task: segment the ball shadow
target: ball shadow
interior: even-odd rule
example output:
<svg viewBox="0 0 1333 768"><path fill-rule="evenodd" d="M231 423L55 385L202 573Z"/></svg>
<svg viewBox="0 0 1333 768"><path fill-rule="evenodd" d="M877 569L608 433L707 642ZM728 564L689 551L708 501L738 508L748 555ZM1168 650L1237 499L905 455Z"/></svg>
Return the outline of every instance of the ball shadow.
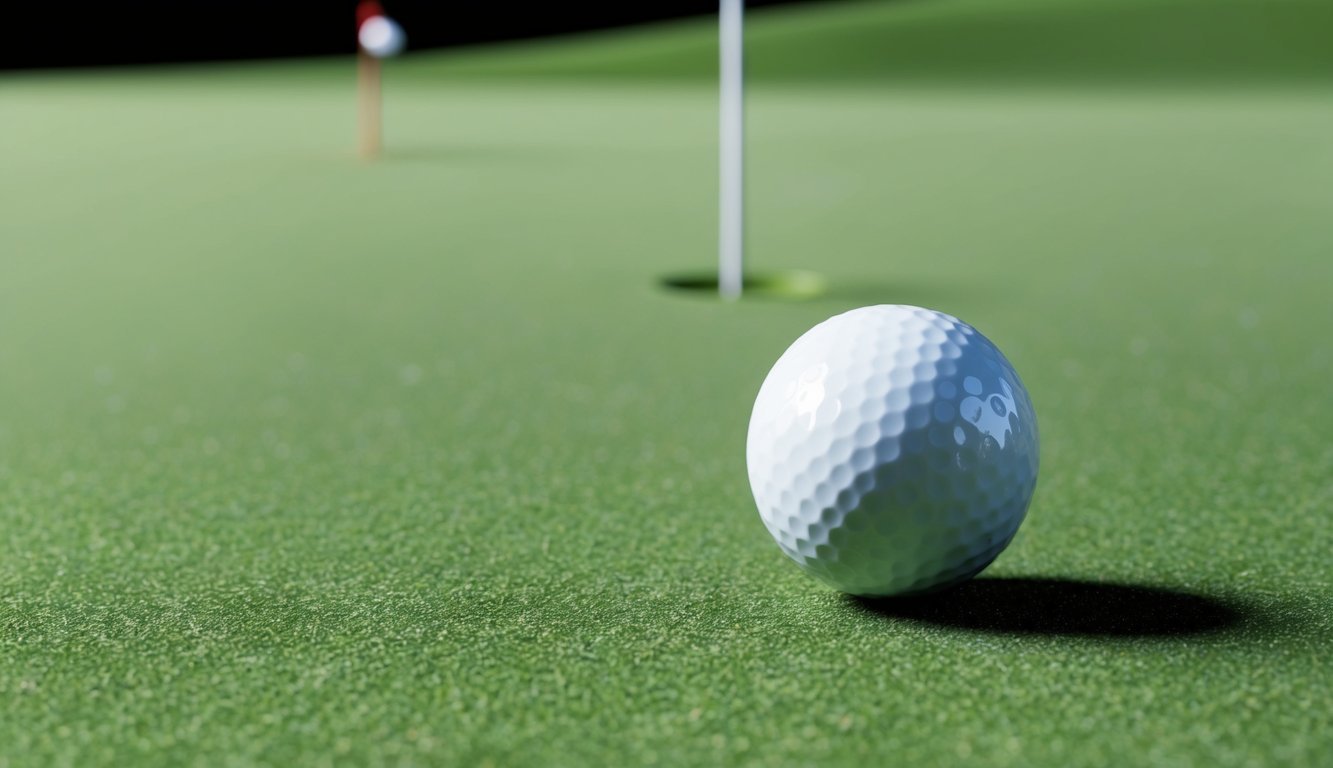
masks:
<svg viewBox="0 0 1333 768"><path fill-rule="evenodd" d="M973 579L947 591L925 596L898 598L846 598L861 611L887 618L981 632L1059 636L1113 637L1182 637L1218 632L1237 626L1247 617L1238 606L1193 593L1148 586L1056 579L1014 578Z"/></svg>

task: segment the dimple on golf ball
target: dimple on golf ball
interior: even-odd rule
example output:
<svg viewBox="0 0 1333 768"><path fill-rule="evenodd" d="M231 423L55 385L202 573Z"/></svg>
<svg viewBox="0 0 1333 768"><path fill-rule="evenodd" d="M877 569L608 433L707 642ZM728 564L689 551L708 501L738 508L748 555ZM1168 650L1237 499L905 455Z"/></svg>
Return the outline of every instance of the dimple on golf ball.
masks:
<svg viewBox="0 0 1333 768"><path fill-rule="evenodd" d="M1025 516L1037 481L1039 445L1035 414L1026 389L1000 350L972 327L947 314L911 306L883 305L851 310L820 323L796 340L775 364L762 385L749 420L747 462L750 485L763 522L784 552L813 576L840 591L861 596L904 595L934 591L968 579L988 566L1010 542Z"/></svg>

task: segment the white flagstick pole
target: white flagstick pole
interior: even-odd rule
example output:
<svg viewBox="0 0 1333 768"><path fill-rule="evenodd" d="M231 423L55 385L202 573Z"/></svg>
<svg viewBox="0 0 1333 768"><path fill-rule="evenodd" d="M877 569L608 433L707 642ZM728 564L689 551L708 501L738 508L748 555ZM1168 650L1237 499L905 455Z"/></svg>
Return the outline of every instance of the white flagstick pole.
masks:
<svg viewBox="0 0 1333 768"><path fill-rule="evenodd" d="M719 292L723 298L737 299L742 293L744 266L744 88L743 22L744 0L720 0L720 141Z"/></svg>

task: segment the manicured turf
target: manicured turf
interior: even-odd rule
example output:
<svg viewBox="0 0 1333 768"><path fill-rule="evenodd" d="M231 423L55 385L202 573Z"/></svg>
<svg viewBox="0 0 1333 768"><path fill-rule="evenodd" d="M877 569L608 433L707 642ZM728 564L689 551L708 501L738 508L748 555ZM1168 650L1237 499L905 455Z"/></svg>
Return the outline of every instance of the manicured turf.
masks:
<svg viewBox="0 0 1333 768"><path fill-rule="evenodd" d="M869 78L755 82L751 104L752 255L756 270L817 269L830 285L822 299L730 303L659 287L660 279L708 269L714 249L714 93L708 80L449 77L492 53L398 61L387 86L389 156L373 167L355 161L350 61L7 78L0 95L0 764L798 764L1187 765L1318 764L1330 755L1330 440L1333 94L1293 75L1304 87L1226 90L888 87ZM1044 463L1036 500L1018 540L978 582L936 602L904 606L856 603L820 587L783 558L754 513L742 460L748 408L769 365L802 330L837 311L878 301L923 304L962 316L996 340L1024 376L1041 418ZM894 26L891 6L856 4L801 12L816 27ZM751 19L760 40L797 17L785 11ZM595 42L541 50L580 59Z"/></svg>

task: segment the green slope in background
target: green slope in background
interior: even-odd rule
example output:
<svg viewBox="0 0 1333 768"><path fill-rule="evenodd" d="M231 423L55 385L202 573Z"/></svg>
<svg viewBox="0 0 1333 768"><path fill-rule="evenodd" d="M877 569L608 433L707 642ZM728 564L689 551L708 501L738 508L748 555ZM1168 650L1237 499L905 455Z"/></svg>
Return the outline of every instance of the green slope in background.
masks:
<svg viewBox="0 0 1333 768"><path fill-rule="evenodd" d="M1319 0L900 0L872 2L829 2L751 12L747 32L750 73L757 78L789 80L860 79L890 82L1154 82L1333 81L1333 47L1327 41L1333 25L1333 4ZM472 51L417 55L400 68L417 76L532 76L710 78L716 71L715 21L709 17L627 31L615 31L541 42L511 44Z"/></svg>

